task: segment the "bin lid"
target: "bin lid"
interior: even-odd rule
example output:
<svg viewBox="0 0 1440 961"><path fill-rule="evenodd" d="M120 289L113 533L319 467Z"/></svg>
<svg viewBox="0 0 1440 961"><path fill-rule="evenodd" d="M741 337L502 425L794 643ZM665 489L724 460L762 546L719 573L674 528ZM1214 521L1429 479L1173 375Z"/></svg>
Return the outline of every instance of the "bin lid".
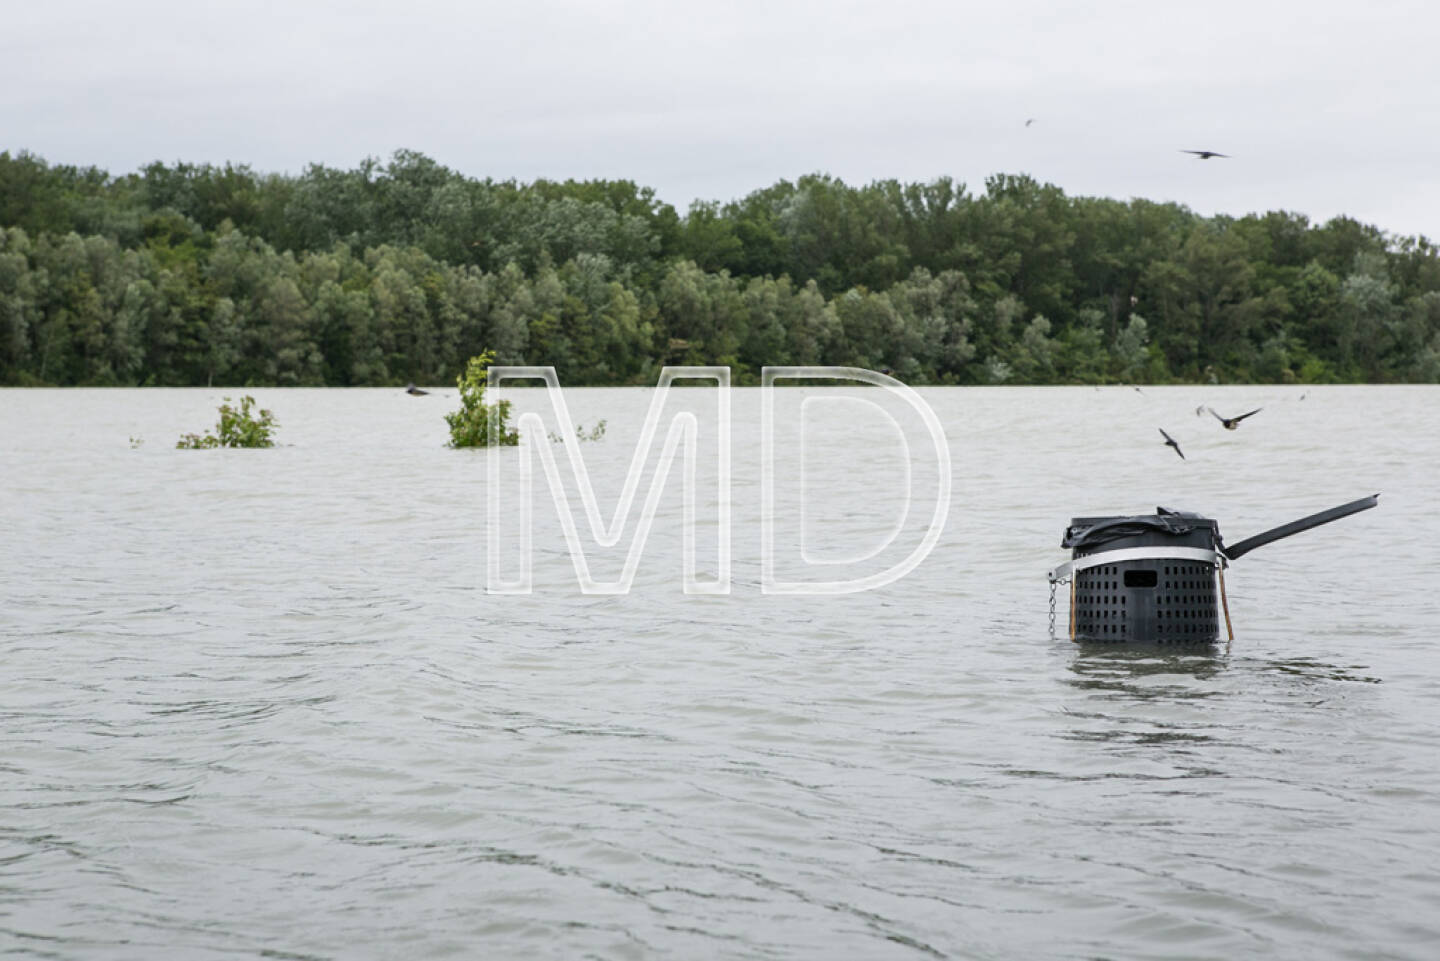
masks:
<svg viewBox="0 0 1440 961"><path fill-rule="evenodd" d="M1218 528L1215 520L1190 512L1172 510L1158 506L1154 515L1073 518L1064 535L1061 547L1071 549L1088 549L1116 539L1150 533L1180 536L1200 528L1206 528L1214 532L1218 541Z"/></svg>

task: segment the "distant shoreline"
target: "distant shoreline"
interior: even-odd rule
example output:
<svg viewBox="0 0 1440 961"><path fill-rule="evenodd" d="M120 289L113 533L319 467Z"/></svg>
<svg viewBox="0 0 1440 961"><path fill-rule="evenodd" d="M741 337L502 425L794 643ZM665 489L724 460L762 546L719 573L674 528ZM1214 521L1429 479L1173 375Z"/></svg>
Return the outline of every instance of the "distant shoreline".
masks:
<svg viewBox="0 0 1440 961"><path fill-rule="evenodd" d="M500 363L554 365L563 384L598 386L653 383L662 365L727 364L743 384L765 365L838 365L890 371L911 384L1440 383L1440 249L1422 237L1398 237L1342 216L1320 225L1295 212L1205 217L1174 203L1072 196L1025 175L994 175L977 194L946 177L923 184L881 180L858 188L821 173L776 183L729 203L696 203L684 215L629 180L518 183L465 177L414 151L398 151L388 162L366 161L351 171L315 166L298 175L260 174L243 165L153 164L123 177L0 151L0 384L367 386L452 383L471 356L493 349Z"/></svg>

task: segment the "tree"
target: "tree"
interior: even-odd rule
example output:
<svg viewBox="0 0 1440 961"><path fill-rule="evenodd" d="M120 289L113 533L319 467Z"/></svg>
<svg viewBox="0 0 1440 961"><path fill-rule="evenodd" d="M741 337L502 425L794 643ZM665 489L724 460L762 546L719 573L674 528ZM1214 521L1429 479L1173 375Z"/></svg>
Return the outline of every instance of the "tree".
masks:
<svg viewBox="0 0 1440 961"><path fill-rule="evenodd" d="M1339 342L1339 359L1342 364L1354 364L1363 379L1374 382L1382 379L1381 361L1392 339L1399 311L1395 303L1396 287L1389 281L1385 256L1371 251L1357 253L1352 271L1341 284L1339 307L1341 330Z"/></svg>
<svg viewBox="0 0 1440 961"><path fill-rule="evenodd" d="M1009 362L1014 373L1021 380L1032 383L1048 383L1053 379L1056 358L1060 346L1050 337L1051 327L1049 320L1042 315L1036 314L1025 328L1019 341L1009 355Z"/></svg>
<svg viewBox="0 0 1440 961"><path fill-rule="evenodd" d="M1139 313L1131 313L1125 328L1117 334L1111 353L1113 360L1115 374L1124 382L1134 382L1146 379L1145 372L1149 357L1147 346L1149 335L1149 324Z"/></svg>

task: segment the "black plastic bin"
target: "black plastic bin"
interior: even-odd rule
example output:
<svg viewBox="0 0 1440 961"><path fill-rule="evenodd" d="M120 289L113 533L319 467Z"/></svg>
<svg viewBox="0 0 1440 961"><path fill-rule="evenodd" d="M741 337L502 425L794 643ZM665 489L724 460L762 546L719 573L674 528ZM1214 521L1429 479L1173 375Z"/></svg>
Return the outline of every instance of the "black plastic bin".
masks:
<svg viewBox="0 0 1440 961"><path fill-rule="evenodd" d="M1085 517L1072 519L1064 544L1073 548L1072 637L1082 641L1146 641L1199 643L1219 640L1220 600L1216 574L1222 562L1218 525L1213 519L1177 512L1138 517Z"/></svg>

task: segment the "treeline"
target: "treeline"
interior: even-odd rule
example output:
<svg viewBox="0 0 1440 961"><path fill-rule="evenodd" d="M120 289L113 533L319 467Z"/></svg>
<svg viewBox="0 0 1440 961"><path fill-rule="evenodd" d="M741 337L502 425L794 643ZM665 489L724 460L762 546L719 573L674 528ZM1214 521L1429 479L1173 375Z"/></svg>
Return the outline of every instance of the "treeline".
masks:
<svg viewBox="0 0 1440 961"><path fill-rule="evenodd" d="M369 159L351 171L313 165L300 175L259 174L246 167L156 163L123 177L0 152L0 384L384 385L452 382L470 356L492 347L501 363L554 365L569 384L652 383L663 364L727 364L743 383L767 364L840 364L890 370L914 383L995 383L1440 381L1440 254L1425 238L1397 238L1344 217L1316 226L1294 213L1205 218L1175 204L1076 197L1025 176L995 176L975 195L946 178L925 185L883 181L857 188L818 174L776 184L730 203L695 203L683 216L631 181L512 182L466 178L417 153L400 151L386 164Z"/></svg>

